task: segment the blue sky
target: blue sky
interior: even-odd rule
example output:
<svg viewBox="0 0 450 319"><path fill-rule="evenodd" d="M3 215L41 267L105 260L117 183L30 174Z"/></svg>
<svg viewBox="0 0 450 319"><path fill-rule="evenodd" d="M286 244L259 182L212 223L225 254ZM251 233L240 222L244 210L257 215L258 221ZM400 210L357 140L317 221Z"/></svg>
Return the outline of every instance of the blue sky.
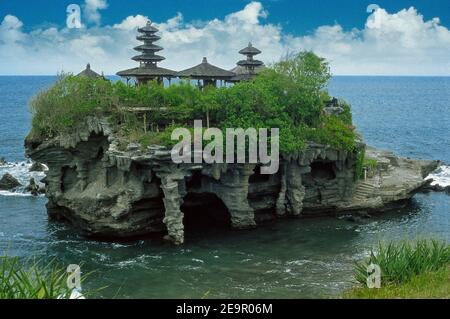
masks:
<svg viewBox="0 0 450 319"><path fill-rule="evenodd" d="M239 58L238 51L250 40L264 52L259 58L268 63L274 62L289 51L312 50L328 59L335 74L354 75L450 75L450 1L446 0L316 0L312 1L286 0L167 0L163 1L147 0L0 0L0 74L54 74L60 70L77 72L89 61L97 71L113 74L121 69L135 66L130 58L133 54L132 47L137 44L135 38L136 28L144 23L148 17L153 20L161 30L163 54L167 58L163 66L178 69L191 66L205 55L216 64L225 68L232 68ZM66 27L66 6L73 3L80 5L83 28L74 30ZM367 5L377 3L380 9L372 13L366 11ZM28 54L33 51L33 58Z"/></svg>
<svg viewBox="0 0 450 319"><path fill-rule="evenodd" d="M320 25L339 23L347 30L355 27L359 28L363 27L367 17L366 10L368 5L375 3L389 11L394 12L413 6L427 19L439 16L443 26L450 27L450 1L446 0L315 0L308 1L301 0L262 0L261 2L269 13L267 23L281 24L286 32L298 35L311 32ZM142 14L150 16L154 21L165 21L181 12L187 21L204 20L210 20L214 18L221 18L230 13L242 9L244 5L250 2L246 0L162 0L108 0L109 6L102 16L102 24L114 24L131 15ZM69 4L76 3L81 5L84 1L78 0L0 0L0 18L4 13L16 15L23 21L27 29L55 24L61 26L65 24L65 9Z"/></svg>

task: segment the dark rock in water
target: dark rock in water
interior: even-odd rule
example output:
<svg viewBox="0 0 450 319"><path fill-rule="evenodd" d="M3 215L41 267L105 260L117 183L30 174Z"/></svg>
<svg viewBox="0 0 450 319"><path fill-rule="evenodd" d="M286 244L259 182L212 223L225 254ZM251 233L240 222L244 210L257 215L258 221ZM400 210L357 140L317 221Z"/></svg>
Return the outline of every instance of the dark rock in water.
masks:
<svg viewBox="0 0 450 319"><path fill-rule="evenodd" d="M8 163L4 157L1 157L0 160L0 165L6 165Z"/></svg>
<svg viewBox="0 0 450 319"><path fill-rule="evenodd" d="M22 186L22 184L14 177L11 174L7 173L0 179L0 190L12 190L17 187Z"/></svg>
<svg viewBox="0 0 450 319"><path fill-rule="evenodd" d="M373 217L368 213L364 211L362 211L358 213L358 216L365 219L369 219Z"/></svg>
<svg viewBox="0 0 450 319"><path fill-rule="evenodd" d="M349 216L345 216L344 219L345 220L347 221L357 223L355 222L360 222L362 221L361 217L356 216L352 215L347 215Z"/></svg>
<svg viewBox="0 0 450 319"><path fill-rule="evenodd" d="M360 213L357 214L359 215L353 215L349 214L345 215L342 215L337 218L340 220L342 220L355 223L358 222L362 222L362 217L365 218L371 218L371 216L366 213L368 217L360 216Z"/></svg>
<svg viewBox="0 0 450 319"><path fill-rule="evenodd" d="M43 164L36 162L34 162L30 168L29 171L32 172L41 172L45 171L45 166Z"/></svg>
<svg viewBox="0 0 450 319"><path fill-rule="evenodd" d="M434 185L429 185L424 189L427 190L428 190L436 192L446 192L446 193L450 194L450 185L448 186L443 186L436 184Z"/></svg>
<svg viewBox="0 0 450 319"><path fill-rule="evenodd" d="M39 193L42 194L46 194L46 187L45 186L41 186L40 188L39 186Z"/></svg>
<svg viewBox="0 0 450 319"><path fill-rule="evenodd" d="M38 196L40 192L40 188L39 187L36 183L34 179L35 178L31 178L29 184L25 189L28 193L29 192L34 196Z"/></svg>

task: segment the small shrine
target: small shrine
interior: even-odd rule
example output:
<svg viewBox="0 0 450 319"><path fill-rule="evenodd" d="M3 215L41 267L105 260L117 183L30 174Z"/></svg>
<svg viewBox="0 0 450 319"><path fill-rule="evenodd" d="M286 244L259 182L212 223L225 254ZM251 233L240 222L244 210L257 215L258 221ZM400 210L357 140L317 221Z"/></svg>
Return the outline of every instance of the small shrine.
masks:
<svg viewBox="0 0 450 319"><path fill-rule="evenodd" d="M206 57L204 57L202 63L199 64L191 68L178 72L177 76L181 78L189 78L198 81L200 87L206 87L207 85L211 85L216 86L218 81L222 80L227 81L236 75L233 72L220 68L209 63L208 62Z"/></svg>

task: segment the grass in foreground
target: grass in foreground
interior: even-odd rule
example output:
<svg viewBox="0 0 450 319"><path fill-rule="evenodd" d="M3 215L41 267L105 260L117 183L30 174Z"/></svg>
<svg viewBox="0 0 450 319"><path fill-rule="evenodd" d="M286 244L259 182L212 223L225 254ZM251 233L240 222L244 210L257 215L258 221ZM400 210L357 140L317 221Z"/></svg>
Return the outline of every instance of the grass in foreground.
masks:
<svg viewBox="0 0 450 319"><path fill-rule="evenodd" d="M67 283L68 274L65 269L53 261L46 263L39 261L35 261L29 264L20 261L18 257L14 257L0 256L0 299L69 299L72 292L72 290L68 288Z"/></svg>
<svg viewBox="0 0 450 319"><path fill-rule="evenodd" d="M344 298L355 299L426 299L430 298L435 299L450 299L450 267L445 267L435 272L427 272L417 276L413 276L408 282L397 285L390 285L377 289L370 289L366 287L356 287L344 293Z"/></svg>
<svg viewBox="0 0 450 319"><path fill-rule="evenodd" d="M406 241L385 244L379 243L377 249L371 251L368 259L356 265L355 270L355 278L362 286L356 287L344 293L345 298L450 298L450 245L436 240L420 240L414 243L410 243ZM367 267L371 264L378 265L381 269L381 289L371 289L367 287L367 280L368 276Z"/></svg>
<svg viewBox="0 0 450 319"><path fill-rule="evenodd" d="M436 240L420 240L414 243L403 241L396 243L392 242L387 244L379 243L377 249L371 251L368 259L356 265L355 272L356 280L362 284L366 284L368 275L367 272L367 266L371 264L377 264L381 269L382 273L381 278L383 284L400 284L408 281L415 276L428 272L433 272L438 270L443 267L450 265L450 246Z"/></svg>

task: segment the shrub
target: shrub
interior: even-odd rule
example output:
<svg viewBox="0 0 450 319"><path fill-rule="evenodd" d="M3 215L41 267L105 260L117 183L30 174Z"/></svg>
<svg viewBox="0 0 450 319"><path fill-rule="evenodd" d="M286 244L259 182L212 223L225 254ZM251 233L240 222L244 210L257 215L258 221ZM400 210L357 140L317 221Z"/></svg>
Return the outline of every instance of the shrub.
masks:
<svg viewBox="0 0 450 319"><path fill-rule="evenodd" d="M57 81L49 90L38 93L31 101L31 109L33 113L32 128L31 135L37 138L51 138L63 133L70 132L72 128L84 119L86 115L107 110L112 107L112 91L110 82L102 79L97 79L81 78L68 75L60 75Z"/></svg>

